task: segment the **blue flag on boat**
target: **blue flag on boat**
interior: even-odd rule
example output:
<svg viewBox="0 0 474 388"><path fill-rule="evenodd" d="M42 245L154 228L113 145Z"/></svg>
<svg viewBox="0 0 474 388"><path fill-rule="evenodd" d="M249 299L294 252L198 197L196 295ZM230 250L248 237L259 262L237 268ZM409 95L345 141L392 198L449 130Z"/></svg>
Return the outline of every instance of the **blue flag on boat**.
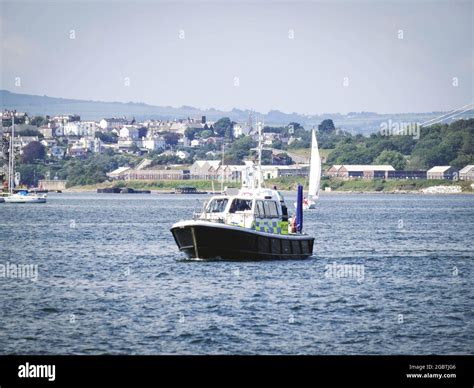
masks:
<svg viewBox="0 0 474 388"><path fill-rule="evenodd" d="M297 195L296 217L296 228L298 233L302 233L303 223L303 186L299 184L298 186Z"/></svg>

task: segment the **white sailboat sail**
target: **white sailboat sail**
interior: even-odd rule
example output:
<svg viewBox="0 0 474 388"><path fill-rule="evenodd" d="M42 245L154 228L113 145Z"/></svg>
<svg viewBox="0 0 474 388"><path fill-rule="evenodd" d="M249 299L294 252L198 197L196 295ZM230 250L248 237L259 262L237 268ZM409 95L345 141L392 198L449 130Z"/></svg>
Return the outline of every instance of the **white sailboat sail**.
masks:
<svg viewBox="0 0 474 388"><path fill-rule="evenodd" d="M310 169L309 186L308 195L309 199L315 200L318 199L321 176L321 160L318 148L318 145L314 128L312 131L312 141L311 156Z"/></svg>

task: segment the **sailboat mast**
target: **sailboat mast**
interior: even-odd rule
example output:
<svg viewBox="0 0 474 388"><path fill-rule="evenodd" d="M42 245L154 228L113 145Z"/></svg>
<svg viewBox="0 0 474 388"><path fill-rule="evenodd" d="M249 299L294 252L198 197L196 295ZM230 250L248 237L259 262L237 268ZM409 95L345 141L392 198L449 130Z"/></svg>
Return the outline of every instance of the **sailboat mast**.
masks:
<svg viewBox="0 0 474 388"><path fill-rule="evenodd" d="M12 130L10 142L10 161L9 182L9 191L11 195L13 193L14 177L14 114L12 111Z"/></svg>
<svg viewBox="0 0 474 388"><path fill-rule="evenodd" d="M258 188L260 189L262 186L262 172L261 168L262 150L262 125L260 122L258 125Z"/></svg>
<svg viewBox="0 0 474 388"><path fill-rule="evenodd" d="M221 193L225 192L224 191L224 168L225 144L223 144L222 147L222 155L221 172Z"/></svg>

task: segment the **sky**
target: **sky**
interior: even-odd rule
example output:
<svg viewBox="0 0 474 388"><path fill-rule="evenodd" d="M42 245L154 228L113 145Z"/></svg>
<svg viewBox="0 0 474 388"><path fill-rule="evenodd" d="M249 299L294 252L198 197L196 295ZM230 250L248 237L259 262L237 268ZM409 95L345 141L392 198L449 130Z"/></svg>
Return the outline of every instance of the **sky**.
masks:
<svg viewBox="0 0 474 388"><path fill-rule="evenodd" d="M333 2L241 1L186 1L177 3L144 1L10 1L0 0L0 88L20 93L103 101L140 102L163 106L192 106L204 109L251 109L265 113L271 110L309 114L368 111L382 113L447 111L474 102L474 10L473 1L337 1Z"/></svg>

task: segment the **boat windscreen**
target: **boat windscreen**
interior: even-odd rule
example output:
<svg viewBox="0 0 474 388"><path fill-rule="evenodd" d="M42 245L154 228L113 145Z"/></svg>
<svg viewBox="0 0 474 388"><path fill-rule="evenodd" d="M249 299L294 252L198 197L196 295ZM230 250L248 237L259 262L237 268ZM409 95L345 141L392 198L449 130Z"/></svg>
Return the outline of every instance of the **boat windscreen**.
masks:
<svg viewBox="0 0 474 388"><path fill-rule="evenodd" d="M223 198L221 199L214 199L210 201L207 207L207 212L214 213L220 213L224 212L225 209L228 202L228 198Z"/></svg>
<svg viewBox="0 0 474 388"><path fill-rule="evenodd" d="M248 199L241 199L237 198L233 200L229 210L230 213L233 213L243 211L250 211L252 208L252 200Z"/></svg>

